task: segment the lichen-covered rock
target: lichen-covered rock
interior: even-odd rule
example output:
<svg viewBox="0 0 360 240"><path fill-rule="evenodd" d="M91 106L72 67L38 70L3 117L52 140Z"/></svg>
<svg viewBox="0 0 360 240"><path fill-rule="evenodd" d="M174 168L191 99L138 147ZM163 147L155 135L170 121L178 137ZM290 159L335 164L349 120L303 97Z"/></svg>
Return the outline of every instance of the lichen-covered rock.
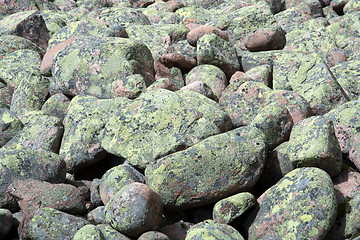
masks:
<svg viewBox="0 0 360 240"><path fill-rule="evenodd" d="M330 69L336 78L337 81L350 99L353 100L357 100L360 96L360 81L358 80L360 75L359 66L360 68L360 60L355 60L353 61L349 61L340 63L334 66Z"/></svg>
<svg viewBox="0 0 360 240"><path fill-rule="evenodd" d="M155 61L154 64L155 75L155 79L168 78L172 80L178 89L184 86L185 84L182 73L180 69L176 67L168 68L160 62L159 61Z"/></svg>
<svg viewBox="0 0 360 240"><path fill-rule="evenodd" d="M161 56L161 63L163 63L167 68L177 67L185 72L190 70L197 65L196 56L196 48L188 44L187 40L182 40L178 42L177 43L171 44L165 52L165 54Z"/></svg>
<svg viewBox="0 0 360 240"><path fill-rule="evenodd" d="M123 164L112 168L105 172L105 173L101 179L99 185L100 194L102 202L106 205L113 196L123 187L131 183L136 182L144 183L145 181L144 176L137 170L129 164Z"/></svg>
<svg viewBox="0 0 360 240"><path fill-rule="evenodd" d="M80 217L76 217L72 215L50 208L40 208L34 212L32 219L26 223L20 230L21 236L25 239L30 239L39 240L43 239L64 240L72 240L77 231L89 223L89 222Z"/></svg>
<svg viewBox="0 0 360 240"><path fill-rule="evenodd" d="M197 41L202 37L207 34L213 33L223 39L228 41L229 39L229 38L226 32L222 31L219 29L215 27L207 25L202 25L200 26L195 28L190 31L187 35L187 40L190 45L196 47L197 45Z"/></svg>
<svg viewBox="0 0 360 240"><path fill-rule="evenodd" d="M280 50L284 48L286 44L286 40L285 33L281 28L281 27L274 25L272 25L266 28L261 28L253 32L246 36L244 40L244 44L246 48L250 51L259 51L276 50Z"/></svg>
<svg viewBox="0 0 360 240"><path fill-rule="evenodd" d="M145 168L147 164L158 158L190 146L209 136L217 134L223 130L228 129L228 123L225 112L221 110L215 102L196 92L191 92L198 96L193 102L186 101L187 97L184 97L176 93L162 89L156 89L143 94L138 98L134 100L125 108L120 109L108 122L105 127L100 136L101 140L101 146L109 153L126 158L131 165Z"/></svg>
<svg viewBox="0 0 360 240"><path fill-rule="evenodd" d="M198 65L208 64L217 66L222 69L229 79L236 71L240 70L240 66L235 48L231 46L229 42L221 38L215 34L211 33L212 34L207 34L201 37L197 42L197 61Z"/></svg>
<svg viewBox="0 0 360 240"><path fill-rule="evenodd" d="M236 90L230 88L225 91L219 102L224 106L226 112L227 112L233 123L237 127L247 125L251 122L253 118L257 115L264 106L264 104L267 94L269 94L273 91L270 88L259 82L249 81L240 85ZM229 93L226 92L229 91Z"/></svg>
<svg viewBox="0 0 360 240"><path fill-rule="evenodd" d="M179 23L187 25L187 24L191 23L202 24L206 24L209 20L211 15L211 11L208 10L201 7L191 6L185 6L187 7L183 7L176 10L173 17L175 19L175 23Z"/></svg>
<svg viewBox="0 0 360 240"><path fill-rule="evenodd" d="M342 153L349 153L354 146L359 145L360 139L359 128L360 130L360 101L356 100L354 101L350 101L336 108L323 116L330 120L334 122L335 135L340 145Z"/></svg>
<svg viewBox="0 0 360 240"><path fill-rule="evenodd" d="M31 73L39 68L41 60L39 53L33 50L25 49L21 49L23 50L18 50L8 54L0 60L0 78L9 86L15 88L19 86L22 79L27 78Z"/></svg>
<svg viewBox="0 0 360 240"><path fill-rule="evenodd" d="M333 122L321 116L313 116L315 117L310 117L295 124L291 132L287 153L292 164L297 167L308 167L306 166L318 167L326 171L329 175L333 177L337 175L341 172L342 158L341 150L335 135Z"/></svg>
<svg viewBox="0 0 360 240"><path fill-rule="evenodd" d="M349 99L336 80L323 60L316 54L309 54L302 52L290 51L292 52L286 52L277 57L274 61L273 76L274 81L273 84L273 88L277 90L292 90L296 92L306 99L310 105L315 115L322 115L334 108L344 103Z"/></svg>
<svg viewBox="0 0 360 240"><path fill-rule="evenodd" d="M61 93L60 93L53 95L49 98L46 101L43 105L41 109L45 114L56 117L62 121L64 118L67 112L67 109L70 104L70 101L68 97Z"/></svg>
<svg viewBox="0 0 360 240"><path fill-rule="evenodd" d="M1 209L0 207L0 237L5 239L6 236L10 231L13 225L13 217L11 212L7 209Z"/></svg>
<svg viewBox="0 0 360 240"><path fill-rule="evenodd" d="M160 232L153 231L149 231L144 233L137 239L140 240L169 240L168 236L167 236L164 234Z"/></svg>
<svg viewBox="0 0 360 240"><path fill-rule="evenodd" d="M159 25L132 25L127 27L126 30L128 33L130 39L142 41L150 50L154 59L155 60L159 60L163 54L165 54L168 47L172 44L182 40L186 40L186 34L190 31L185 25L181 24L161 24Z"/></svg>
<svg viewBox="0 0 360 240"><path fill-rule="evenodd" d="M105 212L106 222L112 226L113 228L126 235L136 237L147 231L156 229L160 224L163 211L163 203L159 195L152 189L146 185L141 183L132 183L125 186L113 196L105 206Z"/></svg>
<svg viewBox="0 0 360 240"><path fill-rule="evenodd" d="M196 81L201 81L205 83L211 88L215 95L218 99L220 98L222 93L226 87L228 83L227 78L225 74L220 68L213 65L209 65L205 64L196 67L191 70L186 77L185 80L186 85Z"/></svg>
<svg viewBox="0 0 360 240"><path fill-rule="evenodd" d="M64 182L66 173L64 161L57 155L53 153L47 152L23 150L10 150L0 149L0 164L2 171L0 178L0 206L5 207L9 205L13 207L14 199L5 193L8 186L16 179L32 179L51 182L52 183L59 183Z"/></svg>
<svg viewBox="0 0 360 240"><path fill-rule="evenodd" d="M293 126L293 122L291 114L285 106L285 104L275 102L265 106L259 112L252 120L249 125L261 129L265 134L266 142L270 150L274 149L277 146L283 142L289 140L291 130Z"/></svg>
<svg viewBox="0 0 360 240"><path fill-rule="evenodd" d="M32 11L18 12L8 16L0 20L0 35L16 35L28 39L36 44L36 45L45 50L47 48L49 37L48 31L45 23L39 11L33 10Z"/></svg>
<svg viewBox="0 0 360 240"><path fill-rule="evenodd" d="M120 233L110 226L106 224L101 224L97 225L97 227L101 232L105 239L106 240L130 240L129 238L124 235Z"/></svg>
<svg viewBox="0 0 360 240"><path fill-rule="evenodd" d="M67 172L74 172L79 171L82 167L90 165L102 159L106 154L103 148L100 144L99 134L104 127L106 123L113 114L127 105L129 101L125 98L103 99L99 99L95 97L87 95L79 95L72 99L63 122L64 124L64 136L63 136L59 153L64 159L67 165Z"/></svg>
<svg viewBox="0 0 360 240"><path fill-rule="evenodd" d="M334 222L336 217L337 205L332 182L328 174L323 170L316 168L302 168L293 170L289 173L276 184L265 192L261 200L259 210L254 221L249 230L249 239L269 239L300 238L323 239L331 227Z"/></svg>
<svg viewBox="0 0 360 240"><path fill-rule="evenodd" d="M195 225L189 229L186 237L185 240L196 240L194 239L202 240L211 239L218 240L222 239L223 240L242 240L244 239L238 231L234 228L229 225L225 224L217 223L212 220L206 220Z"/></svg>
<svg viewBox="0 0 360 240"><path fill-rule="evenodd" d="M24 78L20 79L19 84L15 89L14 93L10 107L10 110L19 117L31 111L36 110L40 110L45 101L45 100L48 95L48 91L49 81L45 78L41 76L40 72L37 68Z"/></svg>
<svg viewBox="0 0 360 240"><path fill-rule="evenodd" d="M25 38L19 36L11 35L1 35L0 38L0 47L1 45L0 52L0 60L8 54L18 50L25 49L32 50L37 52L42 55L44 54L44 50L40 48L35 44L29 40Z"/></svg>
<svg viewBox="0 0 360 240"><path fill-rule="evenodd" d="M266 51L256 52L240 51L237 47L237 53L240 60L241 58L241 65L244 71L246 72L255 67L261 66L262 65L266 65L273 66L273 62L276 57L284 53L283 52L283 51L278 50Z"/></svg>
<svg viewBox="0 0 360 240"><path fill-rule="evenodd" d="M44 114L44 115L37 117L33 119L27 124L9 141L3 146L4 149L11 150L19 149L30 150L37 150L48 151L58 153L62 136L63 136L63 126L60 120L56 117L48 116Z"/></svg>
<svg viewBox="0 0 360 240"><path fill-rule="evenodd" d="M147 92L148 91L156 89L165 89L171 91L176 91L180 89L176 86L176 85L174 81L168 78L159 78L152 84L147 88Z"/></svg>
<svg viewBox="0 0 360 240"><path fill-rule="evenodd" d="M272 86L272 66L265 64L266 65L262 65L254 67L250 69L245 73L240 72L238 73L243 73L238 76L233 76L237 78L242 82L238 85L240 86L243 83L247 81L253 81L260 82L270 87ZM229 81L233 82L235 79L231 80Z"/></svg>
<svg viewBox="0 0 360 240"><path fill-rule="evenodd" d="M62 29L61 28L67 25L67 20L71 17L65 12L64 12L53 10L44 10L46 11L41 11L41 16L42 16L44 20L50 37L58 31Z"/></svg>
<svg viewBox="0 0 360 240"><path fill-rule="evenodd" d="M354 0L349 0L347 4L346 2L346 5L345 5L343 10L345 14L348 14L359 11L360 9L360 5L358 1Z"/></svg>
<svg viewBox="0 0 360 240"><path fill-rule="evenodd" d="M56 55L53 64L53 80L58 89L65 94L73 96L81 94L86 94L95 96L101 98L112 98L118 96L125 96L129 98L137 97L151 81L147 81L148 77L154 75L153 63L153 59L149 50L143 43L123 38L103 38L90 37L86 38L79 38L67 46Z"/></svg>
<svg viewBox="0 0 360 240"><path fill-rule="evenodd" d="M0 147L3 147L9 140L15 136L18 131L20 131L23 127L23 123L13 114L7 109L4 108L0 108Z"/></svg>
<svg viewBox="0 0 360 240"><path fill-rule="evenodd" d="M14 90L14 88L10 86L5 86L5 84L2 84L2 87L0 89L0 108L3 108L10 109L11 102Z"/></svg>
<svg viewBox="0 0 360 240"><path fill-rule="evenodd" d="M170 14L169 7L168 8L169 1L168 3L161 1L157 1L153 4L152 4L145 9L143 10L143 14L147 17L152 24L156 24L160 22L164 17Z"/></svg>
<svg viewBox="0 0 360 240"><path fill-rule="evenodd" d="M76 233L73 238L75 240L83 240L87 239L92 240L102 240L104 239L102 235L100 230L94 225L88 224L79 229Z"/></svg>
<svg viewBox="0 0 360 240"><path fill-rule="evenodd" d="M39 208L48 207L74 215L78 214L82 214L86 211L85 202L85 196L75 187L71 185L67 184L52 184L44 181L40 181L36 180L27 179L25 180L17 180L13 181L8 188L7 192L17 200L23 214L23 218L30 219L33 213Z"/></svg>
<svg viewBox="0 0 360 240"><path fill-rule="evenodd" d="M309 104L302 96L297 93L293 91L280 90L276 90L271 93L267 95L265 103L265 105L275 102L277 102L283 104L284 106L289 112L291 114L292 120L294 124L313 115L312 109L311 108Z"/></svg>
<svg viewBox="0 0 360 240"><path fill-rule="evenodd" d="M104 206L100 206L92 210L87 214L86 219L92 223L95 224L101 224L101 223L105 224L106 220L105 219L105 208Z"/></svg>
<svg viewBox="0 0 360 240"><path fill-rule="evenodd" d="M205 83L201 81L195 81L181 88L181 90L189 90L197 92L209 98L215 100L213 101L218 101L218 99L215 95L210 87Z"/></svg>
<svg viewBox="0 0 360 240"><path fill-rule="evenodd" d="M215 222L219 223L228 224L232 222L246 211L256 204L256 199L251 193L245 192L244 193L240 193L221 200L214 205L213 212L213 218Z"/></svg>
<svg viewBox="0 0 360 240"><path fill-rule="evenodd" d="M7 15L22 11L33 10L38 10L33 0L21 0L17 1L9 0L5 0L0 3L0 18Z"/></svg>
<svg viewBox="0 0 360 240"><path fill-rule="evenodd" d="M145 173L147 184L160 194L167 208L172 209L185 209L214 202L222 198L237 192L246 190L255 184L262 170L265 160L266 147L264 142L265 138L264 134L256 128L248 127L243 127L225 133L210 137L197 144L185 150L166 156L151 164L146 168Z"/></svg>

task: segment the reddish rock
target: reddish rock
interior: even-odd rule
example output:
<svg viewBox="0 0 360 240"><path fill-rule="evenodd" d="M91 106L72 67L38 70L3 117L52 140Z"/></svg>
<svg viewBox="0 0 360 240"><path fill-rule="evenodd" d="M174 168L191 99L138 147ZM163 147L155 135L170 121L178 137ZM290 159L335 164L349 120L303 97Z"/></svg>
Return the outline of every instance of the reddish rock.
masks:
<svg viewBox="0 0 360 240"><path fill-rule="evenodd" d="M236 71L231 77L229 81L229 84L231 84L231 83L239 80L244 76L244 72L238 71Z"/></svg>
<svg viewBox="0 0 360 240"><path fill-rule="evenodd" d="M33 180L30 179L26 180L16 180L8 187L7 192L17 199L25 219L30 219L32 215L36 210L40 208L47 207L53 208L61 211L73 214L80 214L86 212L85 203L85 196L75 187L71 185L67 184L53 184L43 181Z"/></svg>
<svg viewBox="0 0 360 240"><path fill-rule="evenodd" d="M170 12L174 12L179 9L183 7L184 7L184 5L181 0L171 0L167 2L166 1L166 5L168 9Z"/></svg>
<svg viewBox="0 0 360 240"><path fill-rule="evenodd" d="M229 39L228 34L213 26L202 25L200 26L195 28L190 31L187 35L187 40L189 43L191 45L195 47L196 47L198 39L205 35L206 34L214 33L215 34L221 38L228 41ZM188 28L190 28L189 25Z"/></svg>
<svg viewBox="0 0 360 240"><path fill-rule="evenodd" d="M183 240L186 238L187 230L191 228L194 224L193 224L189 222L185 222L181 221L182 222L177 222L173 224L162 227L162 228L158 230L163 233L171 239L174 240Z"/></svg>
<svg viewBox="0 0 360 240"><path fill-rule="evenodd" d="M138 7L145 8L150 5L154 3L156 1L154 0L129 0L130 4L135 8Z"/></svg>
<svg viewBox="0 0 360 240"><path fill-rule="evenodd" d="M167 78L161 78L157 80L156 80L151 86L147 88L147 90L162 89L166 89L171 91L175 91L179 90L179 89L171 79Z"/></svg>
<svg viewBox="0 0 360 240"><path fill-rule="evenodd" d="M195 91L206 96L207 97L216 101L218 101L218 99L214 94L211 88L205 83L201 81L196 81L187 85L180 89L185 90L190 90Z"/></svg>
<svg viewBox="0 0 360 240"><path fill-rule="evenodd" d="M14 14L10 15L6 17L0 21L0 35L16 35L27 39L33 42L42 49L46 50L48 43L50 37L44 20L41 15L39 11L29 11L27 12L21 12Z"/></svg>
<svg viewBox="0 0 360 240"><path fill-rule="evenodd" d="M354 194L360 191L360 173L352 171L345 170L339 175L335 178L333 179L335 192L338 204L342 204L345 203L346 199L351 198L355 195Z"/></svg>
<svg viewBox="0 0 360 240"><path fill-rule="evenodd" d="M277 28L259 29L252 33L247 36L244 40L245 47L250 51L259 51L276 50L280 50L284 48L286 44L286 40L285 33L280 27L275 27Z"/></svg>
<svg viewBox="0 0 360 240"><path fill-rule="evenodd" d="M41 66L40 67L40 73L46 76L51 76L51 70L52 64L54 57L58 52L62 50L67 46L78 38L78 36L73 36L71 37L63 42L62 42L51 48L46 52L42 60Z"/></svg>

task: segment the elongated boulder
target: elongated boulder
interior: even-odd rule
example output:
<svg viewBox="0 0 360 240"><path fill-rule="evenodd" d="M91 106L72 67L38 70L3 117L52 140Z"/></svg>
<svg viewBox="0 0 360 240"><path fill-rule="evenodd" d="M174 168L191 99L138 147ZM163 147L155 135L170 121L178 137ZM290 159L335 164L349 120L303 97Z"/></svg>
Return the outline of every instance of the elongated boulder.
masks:
<svg viewBox="0 0 360 240"><path fill-rule="evenodd" d="M166 156L151 164L146 168L145 173L147 184L160 194L167 208L171 210L180 209L185 209L208 204L235 193L252 187L257 181L265 162L266 147L264 134L256 128L250 127L242 127L225 133L210 137L191 147L185 150Z"/></svg>
<svg viewBox="0 0 360 240"><path fill-rule="evenodd" d="M118 96L125 96L129 98L136 98L153 80L147 80L150 75L153 79L154 72L152 55L149 50L143 43L123 38L109 38L83 37L76 40L57 53L53 61L53 84L55 88L67 95L73 96L81 94L86 94L102 98L112 98Z"/></svg>
<svg viewBox="0 0 360 240"><path fill-rule="evenodd" d="M183 95L162 89L156 89L143 94L126 107L121 109L109 120L100 136L101 142L101 146L109 153L126 158L131 165L145 168L148 163L152 162L156 159L171 153L181 150L194 144L209 136L218 134L229 129L229 121L227 120L225 112L220 109L217 103L196 92L192 92L192 95L197 95L197 97Z"/></svg>
<svg viewBox="0 0 360 240"><path fill-rule="evenodd" d="M23 150L10 150L0 149L0 168L2 172L0 176L0 206L4 207L8 205L13 206L13 200L6 192L7 187L16 179L29 179L29 178L46 181L53 183L60 183L65 181L65 163L59 156L53 153L47 152Z"/></svg>
<svg viewBox="0 0 360 240"><path fill-rule="evenodd" d="M336 219L337 204L331 179L325 171L317 168L300 168L294 170L289 173L276 184L265 192L261 200L259 210L249 230L249 239L310 239L323 239Z"/></svg>

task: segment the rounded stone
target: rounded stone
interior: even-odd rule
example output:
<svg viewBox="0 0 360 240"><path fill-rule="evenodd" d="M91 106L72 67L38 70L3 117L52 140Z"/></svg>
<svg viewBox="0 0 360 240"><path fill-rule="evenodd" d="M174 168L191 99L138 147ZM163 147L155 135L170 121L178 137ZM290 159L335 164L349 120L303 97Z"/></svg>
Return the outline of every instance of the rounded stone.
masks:
<svg viewBox="0 0 360 240"><path fill-rule="evenodd" d="M189 229L186 237L185 240L219 240L242 240L244 239L239 232L232 227L230 225L217 223L212 220L206 220L206 221L198 223Z"/></svg>
<svg viewBox="0 0 360 240"><path fill-rule="evenodd" d="M160 197L156 192L146 185L141 183L133 183L125 186L112 197L105 207L105 214L106 222L121 233L129 236L136 237L147 231L156 229L160 223L163 210L163 203Z"/></svg>

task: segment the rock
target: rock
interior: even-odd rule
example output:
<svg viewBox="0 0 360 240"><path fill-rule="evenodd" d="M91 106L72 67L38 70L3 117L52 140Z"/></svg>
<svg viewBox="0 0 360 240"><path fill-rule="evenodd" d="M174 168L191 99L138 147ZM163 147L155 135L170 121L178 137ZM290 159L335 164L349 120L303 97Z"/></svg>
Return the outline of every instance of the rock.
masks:
<svg viewBox="0 0 360 240"><path fill-rule="evenodd" d="M265 99L267 94L270 94L272 90L264 84L257 82L249 81L242 84L236 89L227 88L224 92L222 97L220 98L219 103L223 105L226 112L227 112L233 123L237 127L242 126L250 124L252 120L260 111L264 106Z"/></svg>
<svg viewBox="0 0 360 240"><path fill-rule="evenodd" d="M103 205L103 203L101 199L100 192L100 179L96 178L91 182L90 193L90 200L93 206L96 207L102 205Z"/></svg>
<svg viewBox="0 0 360 240"><path fill-rule="evenodd" d="M44 20L50 37L58 31L62 29L61 28L67 25L67 21L70 17L70 15L69 14L65 12L61 12L56 10L43 10L45 11L41 11L41 16L42 16Z"/></svg>
<svg viewBox="0 0 360 240"><path fill-rule="evenodd" d="M205 83L201 81L195 81L181 88L183 90L191 90L199 93L215 101L218 101L218 99L214 94L211 88Z"/></svg>
<svg viewBox="0 0 360 240"><path fill-rule="evenodd" d="M147 81L149 75L154 76L153 60L149 49L142 43L122 38L110 38L106 39L94 38L84 38L75 40L56 55L53 64L53 79L55 87L66 95L75 96L81 94L86 94L101 98L112 98L118 96L125 96L129 98L136 98L152 81Z"/></svg>
<svg viewBox="0 0 360 240"><path fill-rule="evenodd" d="M134 8L139 7L145 8L150 5L154 3L156 1L154 0L129 0L130 4L132 4L132 5Z"/></svg>
<svg viewBox="0 0 360 240"><path fill-rule="evenodd" d="M229 81L229 84L234 83L232 82L238 81L243 77L244 73L245 72L240 71L236 71L231 77Z"/></svg>
<svg viewBox="0 0 360 240"><path fill-rule="evenodd" d="M156 192L146 185L141 183L132 183L125 186L112 197L105 207L105 214L106 222L110 224L113 228L126 235L136 237L147 231L156 229L159 225L161 221L161 217L163 210L163 204L161 198Z"/></svg>
<svg viewBox="0 0 360 240"><path fill-rule="evenodd" d="M48 116L44 114L34 118L27 124L10 140L3 146L4 149L9 150L23 149L26 150L36 150L47 151L51 152L58 153L63 132L63 126L60 120L56 117Z"/></svg>
<svg viewBox="0 0 360 240"><path fill-rule="evenodd" d="M105 239L106 240L131 240L125 236L114 229L110 226L106 224L101 224L97 225L97 227L101 232Z"/></svg>
<svg viewBox="0 0 360 240"><path fill-rule="evenodd" d="M45 51L37 46L36 44L25 38L19 36L13 35L1 35L0 38L0 46L1 44L0 53L0 59L4 58L6 55L11 53L15 51L25 49L32 50L39 53L41 55L43 55Z"/></svg>
<svg viewBox="0 0 360 240"><path fill-rule="evenodd" d="M330 177L326 172L317 168L301 168L293 170L289 173L276 184L265 192L261 200L259 210L254 221L249 230L249 239L263 239L267 238L276 239L297 237L302 238L323 239L335 221L337 208L333 185Z"/></svg>
<svg viewBox="0 0 360 240"><path fill-rule="evenodd" d="M223 71L219 68L213 65L209 65L205 64L207 65L201 65L194 68L189 72L185 79L185 81L186 85L187 85L196 81L201 81L207 84L212 90L217 98L220 98L222 93L226 87L227 85L227 80L226 76Z"/></svg>
<svg viewBox="0 0 360 240"><path fill-rule="evenodd" d="M171 91L176 91L180 89L176 86L175 82L168 78L161 78L159 79L158 79L151 85L147 88L147 91L157 89L165 89Z"/></svg>
<svg viewBox="0 0 360 240"><path fill-rule="evenodd" d="M285 51L274 50L270 51L252 52L245 51L241 51L237 48L238 57L241 61L242 69L246 72L255 67L261 66L264 65L268 65L272 67L275 58L280 55Z"/></svg>
<svg viewBox="0 0 360 240"><path fill-rule="evenodd" d="M8 110L4 108L0 108L0 147L2 147L10 140L16 135L16 133L20 131L23 127L23 123L13 114Z"/></svg>
<svg viewBox="0 0 360 240"><path fill-rule="evenodd" d="M262 65L254 67L245 72L243 76L242 75L242 80L243 82L248 81L253 81L260 82L271 88L272 86L272 66L267 64L266 65Z"/></svg>
<svg viewBox="0 0 360 240"><path fill-rule="evenodd" d="M192 46L190 46L186 40L183 40L176 43L170 45L160 59L163 64L168 68L177 67L185 72L190 70L194 67L197 66L196 54L196 48Z"/></svg>
<svg viewBox="0 0 360 240"><path fill-rule="evenodd" d="M47 48L49 37L48 31L45 24L44 20L41 15L39 11L31 10L33 11L18 12L8 16L0 20L0 35L16 35L27 39L35 43L36 45L44 50Z"/></svg>
<svg viewBox="0 0 360 240"><path fill-rule="evenodd" d="M106 205L113 196L123 187L129 184L137 182L141 183L145 183L144 176L132 166L128 164L123 164L112 168L105 172L99 183L99 189L102 202Z"/></svg>
<svg viewBox="0 0 360 240"><path fill-rule="evenodd" d="M310 117L295 124L291 132L287 154L289 154L289 158L293 165L297 167L304 167L309 166L318 167L326 171L329 175L333 177L341 173L342 157L340 147L335 135L333 123L325 118L320 116L313 116L315 117Z"/></svg>
<svg viewBox="0 0 360 240"><path fill-rule="evenodd" d="M176 10L174 14L175 23L179 23L187 25L188 24L192 23L201 24L205 24L209 21L211 14L212 13L208 10L200 7L201 8L194 6L186 6Z"/></svg>
<svg viewBox="0 0 360 240"><path fill-rule="evenodd" d="M176 67L172 67L171 69L168 68L164 65L158 61L155 61L154 63L155 75L155 79L168 78L172 80L178 89L184 86L185 85L182 73L180 69Z"/></svg>
<svg viewBox="0 0 360 240"><path fill-rule="evenodd" d="M212 239L237 240L242 240L244 239L238 231L229 225L214 222L213 220L207 220L199 223L190 228L186 237L185 240L192 240L197 239L202 240L209 239L209 237L214 238Z"/></svg>
<svg viewBox="0 0 360 240"><path fill-rule="evenodd" d="M187 230L192 226L194 225L194 224L187 222L182 221L178 221L178 222L165 226L159 229L159 231L163 233L167 236L169 237L169 239L183 240L185 239L187 234Z"/></svg>
<svg viewBox="0 0 360 240"><path fill-rule="evenodd" d="M240 70L240 66L235 48L231 46L229 42L221 38L215 34L207 34L200 38L197 42L197 61L198 65L208 64L217 66L222 69L229 79L236 71Z"/></svg>
<svg viewBox="0 0 360 240"><path fill-rule="evenodd" d="M13 87L9 86L5 86L1 88L0 89L0 108L3 108L10 109L11 101L13 95L14 89Z"/></svg>
<svg viewBox="0 0 360 240"><path fill-rule="evenodd" d="M266 149L264 141L264 136L262 132L256 128L248 127L243 127L225 133L210 137L187 149L164 157L153 163L148 166L145 171L145 175L147 184L160 194L167 208L171 210L192 208L210 203L215 202L236 192L243 191L253 186L256 182L263 167L265 160L265 153ZM198 166L196 169L188 166Z"/></svg>
<svg viewBox="0 0 360 240"><path fill-rule="evenodd" d="M147 7L143 11L144 14L149 20L152 24L158 24L162 19L170 14L170 12L167 5L169 4L169 2L157 1L156 2Z"/></svg>
<svg viewBox="0 0 360 240"><path fill-rule="evenodd" d="M344 6L343 10L345 14L348 14L359 11L360 10L360 6L358 2L353 0L349 0L347 4Z"/></svg>
<svg viewBox="0 0 360 240"><path fill-rule="evenodd" d="M100 206L90 211L87 215L87 220L94 224L101 224L101 223L105 224L105 208L104 206Z"/></svg>
<svg viewBox="0 0 360 240"><path fill-rule="evenodd" d="M42 239L65 240L72 240L74 237L77 231L89 223L89 222L79 217L74 216L51 208L40 208L33 213L33 218L23 226L20 230L21 236L25 239L31 239L38 240Z"/></svg>
<svg viewBox="0 0 360 240"><path fill-rule="evenodd" d="M118 110L126 106L129 101L125 98L103 99L99 99L95 97L87 95L81 95L72 99L65 117L63 121L64 123L64 136L63 136L59 153L67 164L67 171L73 173L78 171L82 168L101 160L106 154L103 148L100 144L99 134L112 115Z"/></svg>
<svg viewBox="0 0 360 240"><path fill-rule="evenodd" d="M35 70L30 73L27 77L20 79L19 85L15 89L11 103L10 107L10 111L11 111L19 117L31 111L36 110L40 110L45 101L45 100L48 95L48 91L49 81L41 76L39 70Z"/></svg>
<svg viewBox="0 0 360 240"><path fill-rule="evenodd" d="M207 34L211 34L212 33L223 39L227 41L229 40L229 38L226 32L222 31L219 29L215 27L207 25L202 25L198 27L194 29L193 29L188 33L186 38L189 44L192 46L196 47L197 45L197 41L202 37Z"/></svg>
<svg viewBox="0 0 360 240"><path fill-rule="evenodd" d="M270 27L256 30L255 32L249 34L244 40L244 44L246 48L250 51L259 51L276 50L280 50L284 48L286 44L285 32L278 26L272 26Z"/></svg>
<svg viewBox="0 0 360 240"><path fill-rule="evenodd" d="M60 93L52 95L50 98L49 97L43 105L41 109L45 114L56 117L62 121L63 121L67 112L68 106L70 105L70 101L68 97L61 93Z"/></svg>
<svg viewBox="0 0 360 240"><path fill-rule="evenodd" d="M169 240L169 238L164 234L160 232L153 231L149 231L144 233L137 239L140 240Z"/></svg>
<svg viewBox="0 0 360 240"><path fill-rule="evenodd" d="M7 209L0 209L0 236L1 238L5 238L8 233L9 233L12 227L13 223L13 217L11 212Z"/></svg>
<svg viewBox="0 0 360 240"><path fill-rule="evenodd" d="M152 162L156 159L171 153L181 150L194 144L209 136L214 135L229 129L229 121L224 111L213 101L198 93L191 91L192 96L183 96L177 93L161 89L157 89L144 93L125 108L119 108L119 111L109 120L100 136L101 140L101 146L109 153L126 158L130 164L144 169L148 163Z"/></svg>
<svg viewBox="0 0 360 240"><path fill-rule="evenodd" d="M256 199L251 193L243 192L245 193L240 193L221 200L216 203L213 210L213 218L215 222L223 224L228 224L232 222L241 215L256 204Z"/></svg>
<svg viewBox="0 0 360 240"><path fill-rule="evenodd" d="M259 112L253 119L248 126L256 127L262 130L265 134L266 142L270 150L274 149L277 146L283 142L289 140L291 130L293 126L292 116L285 106L284 104L278 103L275 102L267 105L262 109Z"/></svg>
<svg viewBox="0 0 360 240"><path fill-rule="evenodd" d="M62 50L67 46L78 38L80 38L77 36L73 36L68 39L52 47L48 50L46 52L43 58L41 63L40 70L41 74L45 75L46 76L50 76L52 75L51 71L54 58L56 54Z"/></svg>
<svg viewBox="0 0 360 240"><path fill-rule="evenodd" d="M14 200L6 192L7 187L16 179L31 179L43 181L47 181L51 183L60 183L65 181L65 163L59 156L53 153L47 152L23 150L10 150L0 149L0 163L2 170L2 174L0 177L0 207L14 206Z"/></svg>
<svg viewBox="0 0 360 240"><path fill-rule="evenodd" d="M87 225L86 225L79 229L74 236L73 240L84 240L82 239L100 240L104 239L101 233L101 231L94 225L89 225L91 224Z"/></svg>
<svg viewBox="0 0 360 240"><path fill-rule="evenodd" d="M360 96L359 94L360 90L358 85L358 81L354 80L360 75L358 68L360 65L360 61L346 61L348 62L343 62L336 65L329 69L331 70L331 71L334 75L337 81L350 99L351 100L357 100Z"/></svg>

